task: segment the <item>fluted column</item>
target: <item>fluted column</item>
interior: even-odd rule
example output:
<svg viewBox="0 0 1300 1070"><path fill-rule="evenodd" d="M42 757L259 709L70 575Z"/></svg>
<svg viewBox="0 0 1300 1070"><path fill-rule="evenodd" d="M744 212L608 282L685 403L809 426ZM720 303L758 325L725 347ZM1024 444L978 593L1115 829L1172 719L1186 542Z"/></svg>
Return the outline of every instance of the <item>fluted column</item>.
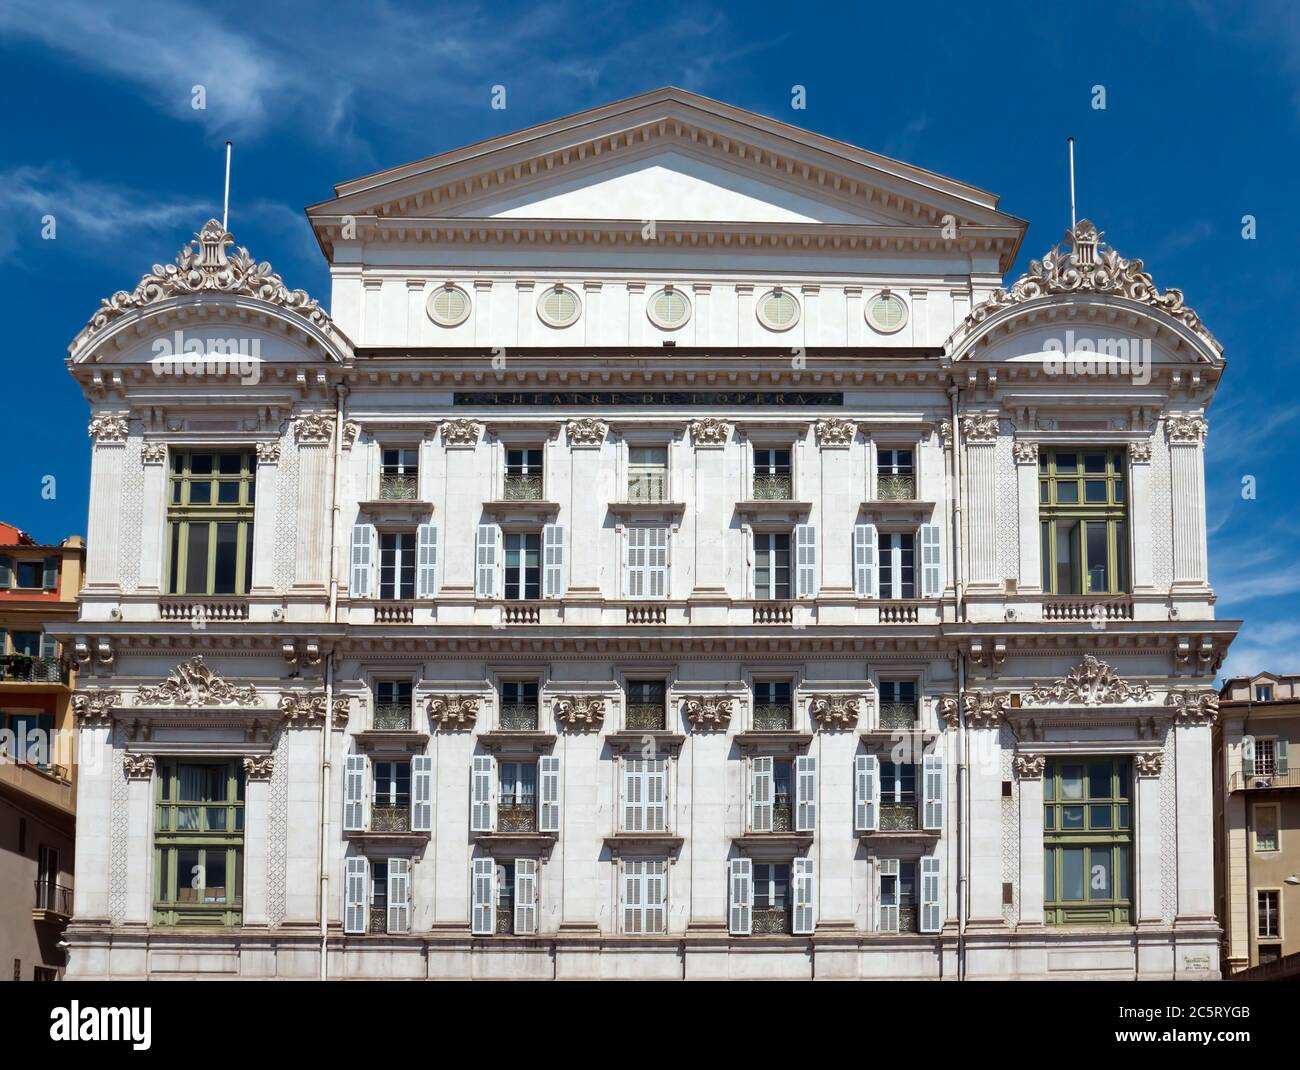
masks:
<svg viewBox="0 0 1300 1070"><path fill-rule="evenodd" d="M709 417L693 421L690 426L695 463L694 498L692 505L695 538L694 567L695 586L691 597L726 595L723 582L726 575L725 538L732 502L727 490L726 452L731 435L731 426L723 421Z"/></svg>
<svg viewBox="0 0 1300 1070"><path fill-rule="evenodd" d="M602 458L606 448L608 424L592 417L569 421L567 428L568 454L571 466L568 545L569 584L568 593L572 596L599 596L601 592L601 557L599 551L601 544L601 532L607 501L613 488L607 486Z"/></svg>
<svg viewBox="0 0 1300 1070"><path fill-rule="evenodd" d="M1131 570L1133 590L1148 591L1154 587L1154 560L1152 534L1151 466L1152 446L1148 440L1132 443L1128 450L1129 464L1129 496L1131 504L1130 530L1133 556Z"/></svg>
<svg viewBox="0 0 1300 1070"><path fill-rule="evenodd" d="M1136 805L1135 813L1137 870L1136 885L1136 920L1139 925L1159 925L1162 921L1162 869L1160 788L1163 760L1162 751L1136 755L1134 762Z"/></svg>

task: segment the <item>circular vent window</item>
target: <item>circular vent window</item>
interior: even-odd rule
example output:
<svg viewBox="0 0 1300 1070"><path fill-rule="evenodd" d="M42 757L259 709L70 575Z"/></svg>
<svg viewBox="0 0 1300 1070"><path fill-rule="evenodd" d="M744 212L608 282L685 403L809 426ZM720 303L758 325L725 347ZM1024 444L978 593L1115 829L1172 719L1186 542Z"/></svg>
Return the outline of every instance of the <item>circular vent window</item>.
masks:
<svg viewBox="0 0 1300 1070"><path fill-rule="evenodd" d="M758 317L765 326L774 331L785 331L797 322L799 315L799 303L793 295L785 291L773 290L761 299L758 306Z"/></svg>
<svg viewBox="0 0 1300 1070"><path fill-rule="evenodd" d="M465 321L470 311L470 299L464 290L451 282L437 288L430 294L427 304L427 314L434 323L443 327L454 327Z"/></svg>
<svg viewBox="0 0 1300 1070"><path fill-rule="evenodd" d="M871 326L880 333L895 333L905 324L907 317L907 309L905 303L898 296L888 293L881 293L868 302L866 312L867 318Z"/></svg>
<svg viewBox="0 0 1300 1070"><path fill-rule="evenodd" d="M561 285L556 285L544 291L538 300L538 315L549 326L559 328L566 327L577 321L581 310L579 299L574 291Z"/></svg>
<svg viewBox="0 0 1300 1070"><path fill-rule="evenodd" d="M653 296L648 307L648 314L651 321L662 329L671 330L681 327L688 321L691 309L689 301L681 291L666 286Z"/></svg>

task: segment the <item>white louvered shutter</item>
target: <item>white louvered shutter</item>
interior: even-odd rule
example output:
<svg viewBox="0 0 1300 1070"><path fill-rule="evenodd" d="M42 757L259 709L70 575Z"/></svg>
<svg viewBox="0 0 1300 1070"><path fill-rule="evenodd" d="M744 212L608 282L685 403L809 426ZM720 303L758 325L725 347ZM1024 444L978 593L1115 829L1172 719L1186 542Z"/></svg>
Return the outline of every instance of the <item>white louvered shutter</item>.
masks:
<svg viewBox="0 0 1300 1070"><path fill-rule="evenodd" d="M646 536L646 597L659 599L667 597L668 567L668 543L669 529L665 527L653 527L644 529Z"/></svg>
<svg viewBox="0 0 1300 1070"><path fill-rule="evenodd" d="M773 812L773 758L769 756L762 756L751 759L751 831L756 832L772 832Z"/></svg>
<svg viewBox="0 0 1300 1070"><path fill-rule="evenodd" d="M923 776L923 828L929 830L941 830L943 826L945 790L943 757L939 754L925 754L923 758L922 772Z"/></svg>
<svg viewBox="0 0 1300 1070"><path fill-rule="evenodd" d="M854 527L853 547L854 557L854 585L855 593L859 598L878 597L877 538L875 524L859 524Z"/></svg>
<svg viewBox="0 0 1300 1070"><path fill-rule="evenodd" d="M352 547L351 596L355 598L372 598L376 596L375 583L375 544L377 536L373 525L365 523L356 523L353 530Z"/></svg>
<svg viewBox="0 0 1300 1070"><path fill-rule="evenodd" d="M625 860L623 864L623 913L624 919L623 930L626 935L639 935L643 934L644 914L644 905L642 871L645 862L638 860Z"/></svg>
<svg viewBox="0 0 1300 1070"><path fill-rule="evenodd" d="M369 888L367 859L363 856L349 856L346 860L344 924L344 933L361 934L366 932L367 927Z"/></svg>
<svg viewBox="0 0 1300 1070"><path fill-rule="evenodd" d="M638 759L629 759L624 762L623 791L623 830L627 832L644 832L645 812L645 786L642 768L647 763Z"/></svg>
<svg viewBox="0 0 1300 1070"><path fill-rule="evenodd" d="M1243 769L1250 775L1254 775L1255 771L1255 738L1249 734L1243 736L1241 745Z"/></svg>
<svg viewBox="0 0 1300 1070"><path fill-rule="evenodd" d="M565 592L564 572L565 534L563 526L556 524L547 524L543 528L544 596L550 598L560 598Z"/></svg>
<svg viewBox="0 0 1300 1070"><path fill-rule="evenodd" d="M920 861L921 905L920 932L938 932L942 929L943 909L942 859L937 855L923 856Z"/></svg>
<svg viewBox="0 0 1300 1070"><path fill-rule="evenodd" d="M551 755L539 757L538 765L539 797L538 830L543 833L558 833L560 829L560 757Z"/></svg>
<svg viewBox="0 0 1300 1070"><path fill-rule="evenodd" d="M474 935L491 935L495 930L495 861L490 858L474 858L472 862L471 884L472 888L472 907L471 930Z"/></svg>
<svg viewBox="0 0 1300 1070"><path fill-rule="evenodd" d="M537 860L529 858L521 858L514 861L514 932L519 935L535 933L537 929Z"/></svg>
<svg viewBox="0 0 1300 1070"><path fill-rule="evenodd" d="M897 932L899 925L898 887L899 861L895 859L882 859L878 862L877 881L877 894L879 905L879 932ZM890 904L885 902L886 894L891 898Z"/></svg>
<svg viewBox="0 0 1300 1070"><path fill-rule="evenodd" d="M427 755L416 755L411 757L411 828L413 832L432 832L432 757Z"/></svg>
<svg viewBox="0 0 1300 1070"><path fill-rule="evenodd" d="M801 832L814 832L816 824L817 792L817 760L815 756L798 756L795 760L794 774L796 795L795 830Z"/></svg>
<svg viewBox="0 0 1300 1070"><path fill-rule="evenodd" d="M875 831L878 827L879 801L879 778L878 759L875 754L860 754L856 756L855 769L855 796L854 800L855 826L856 831Z"/></svg>
<svg viewBox="0 0 1300 1070"><path fill-rule="evenodd" d="M1278 737L1275 742L1275 760L1276 772L1279 774L1287 774L1289 769L1288 760L1288 739L1285 737Z"/></svg>
<svg viewBox="0 0 1300 1070"><path fill-rule="evenodd" d="M365 786L367 758L362 754L348 754L345 761L344 806L343 826L345 831L364 831L365 823Z"/></svg>
<svg viewBox="0 0 1300 1070"><path fill-rule="evenodd" d="M816 530L813 525L801 524L794 528L795 539L797 574L797 597L814 597L817 593L817 560Z"/></svg>
<svg viewBox="0 0 1300 1070"><path fill-rule="evenodd" d="M480 524L477 529L476 547L475 593L477 598L496 598L498 594L498 548L500 541L500 527L496 524Z"/></svg>
<svg viewBox="0 0 1300 1070"><path fill-rule="evenodd" d="M666 759L647 760L646 780L646 832L661 833L666 831L667 787L667 769L668 763Z"/></svg>
<svg viewBox="0 0 1300 1070"><path fill-rule="evenodd" d="M495 823L495 807L493 803L495 784L495 758L491 755L480 755L473 757L471 793L471 831L480 832L491 832Z"/></svg>
<svg viewBox="0 0 1300 1070"><path fill-rule="evenodd" d="M643 931L650 934L657 934L666 932L666 862L656 860L643 862L643 881L645 909L643 927Z"/></svg>
<svg viewBox="0 0 1300 1070"><path fill-rule="evenodd" d="M920 533L922 572L922 598L937 598L942 594L940 529L938 525L933 523L921 524Z"/></svg>
<svg viewBox="0 0 1300 1070"><path fill-rule="evenodd" d="M815 875L813 858L801 857L793 860L792 874L793 890L793 933L798 934L813 934L815 921L814 907L815 901Z"/></svg>
<svg viewBox="0 0 1300 1070"><path fill-rule="evenodd" d="M432 524L420 524L417 529L417 598L431 598L437 595L438 528Z"/></svg>
<svg viewBox="0 0 1300 1070"><path fill-rule="evenodd" d="M387 865L387 896L388 900L387 915L387 932L392 933L404 933L410 930L410 860L405 858L389 858Z"/></svg>
<svg viewBox="0 0 1300 1070"><path fill-rule="evenodd" d="M747 935L751 933L753 892L752 863L749 858L734 858L729 861L729 931L733 934Z"/></svg>

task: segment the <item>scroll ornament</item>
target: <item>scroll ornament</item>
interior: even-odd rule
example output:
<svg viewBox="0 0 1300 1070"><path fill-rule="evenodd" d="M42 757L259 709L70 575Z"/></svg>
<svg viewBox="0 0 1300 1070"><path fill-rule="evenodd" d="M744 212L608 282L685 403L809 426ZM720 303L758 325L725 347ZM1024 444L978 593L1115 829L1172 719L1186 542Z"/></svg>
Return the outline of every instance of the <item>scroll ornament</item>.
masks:
<svg viewBox="0 0 1300 1070"><path fill-rule="evenodd" d="M734 699L730 696L698 695L684 697L684 710L687 721L695 730L721 730L727 728L733 715Z"/></svg>
<svg viewBox="0 0 1300 1070"><path fill-rule="evenodd" d="M187 662L178 665L161 685L139 688L135 705L170 705L194 707L225 705L259 706L260 702L256 689L251 686L236 687L226 681L205 664L202 655L196 655Z"/></svg>
<svg viewBox="0 0 1300 1070"><path fill-rule="evenodd" d="M604 722L606 702L604 697L565 696L556 699L554 703L554 711L559 722L566 727L574 729L586 729L597 728Z"/></svg>

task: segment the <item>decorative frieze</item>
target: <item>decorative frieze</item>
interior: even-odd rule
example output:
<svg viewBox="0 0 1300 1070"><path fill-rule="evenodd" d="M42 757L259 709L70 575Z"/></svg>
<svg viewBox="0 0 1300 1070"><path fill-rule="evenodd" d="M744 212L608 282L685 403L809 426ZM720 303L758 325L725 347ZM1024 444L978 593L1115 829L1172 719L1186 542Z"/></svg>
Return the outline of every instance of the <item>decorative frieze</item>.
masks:
<svg viewBox="0 0 1300 1070"><path fill-rule="evenodd" d="M1208 425L1203 416L1195 414L1170 414L1165 417L1165 429L1168 440L1171 444L1184 445L1194 445L1202 442L1208 431Z"/></svg>
<svg viewBox="0 0 1300 1070"><path fill-rule="evenodd" d="M1013 758L1013 767L1019 780L1041 780L1045 772L1046 758L1043 754L1017 754Z"/></svg>
<svg viewBox="0 0 1300 1070"><path fill-rule="evenodd" d="M237 687L229 683L205 664L202 655L196 655L187 662L178 665L161 685L141 687L137 693L135 705L168 705L194 707L227 705L258 706L260 702L255 688L251 686Z"/></svg>
<svg viewBox="0 0 1300 1070"><path fill-rule="evenodd" d="M273 464L279 462L281 454L281 444L279 440L271 441L258 441L255 446L258 464Z"/></svg>
<svg viewBox="0 0 1300 1070"><path fill-rule="evenodd" d="M1219 696L1213 689L1205 688L1186 687L1171 689L1166 698L1166 705L1173 708L1173 715L1176 723L1188 726L1211 723L1217 718L1219 710Z"/></svg>
<svg viewBox="0 0 1300 1070"><path fill-rule="evenodd" d="M731 425L725 421L714 417L706 417L690 422L689 429L693 445L697 448L719 448L725 446L730 436L731 430Z"/></svg>
<svg viewBox="0 0 1300 1070"><path fill-rule="evenodd" d="M127 779L150 779L154 772L156 764L155 756L149 755L141 755L126 753L123 757L123 770Z"/></svg>
<svg viewBox="0 0 1300 1070"><path fill-rule="evenodd" d="M471 728L477 720L480 704L480 697L472 695L434 695L429 698L428 711L432 721L445 730L458 730Z"/></svg>
<svg viewBox="0 0 1300 1070"><path fill-rule="evenodd" d="M335 419L333 415L328 413L318 413L301 416L295 422L296 441L303 445L326 445L331 441Z"/></svg>
<svg viewBox="0 0 1300 1070"><path fill-rule="evenodd" d="M79 726L83 728L111 727L113 719L113 710L122 706L122 694L116 690L94 688L76 692L72 697L72 706Z"/></svg>
<svg viewBox="0 0 1300 1070"><path fill-rule="evenodd" d="M98 444L124 444L128 435L129 426L128 419L124 416L112 414L95 415L89 422L88 427L89 436Z"/></svg>
<svg viewBox="0 0 1300 1070"><path fill-rule="evenodd" d="M1016 439L1011 446L1014 459L1017 464L1037 465L1039 457L1039 442Z"/></svg>
<svg viewBox="0 0 1300 1070"><path fill-rule="evenodd" d="M589 417L583 417L568 422L567 427L568 442L571 448L577 448L600 447L604 442L608 429L608 424L603 421Z"/></svg>
<svg viewBox="0 0 1300 1070"><path fill-rule="evenodd" d="M996 728L1000 725L1010 706L1010 696L1008 692L986 691L974 689L965 691L962 695L962 711L967 728ZM948 695L940 697L940 715L948 727L958 727L963 719L959 716L957 696Z"/></svg>
<svg viewBox="0 0 1300 1070"><path fill-rule="evenodd" d="M143 464L161 464L165 462L167 454L167 448L165 443L156 441L144 441L141 445L140 457Z"/></svg>
<svg viewBox="0 0 1300 1070"><path fill-rule="evenodd" d="M733 713L735 700L732 696L718 695L688 695L683 698L684 713L689 724L697 731L714 730L724 730L729 726Z"/></svg>
<svg viewBox="0 0 1300 1070"><path fill-rule="evenodd" d="M999 417L995 414L969 414L962 417L961 426L962 434L966 442L972 444L990 444L996 441L999 433Z"/></svg>
<svg viewBox="0 0 1300 1070"><path fill-rule="evenodd" d="M818 420L815 425L818 444L822 449L833 448L848 448L852 446L857 432L857 425L853 421L837 417L829 417Z"/></svg>
<svg viewBox="0 0 1300 1070"><path fill-rule="evenodd" d="M603 723L606 710L606 699L601 696L563 696L555 699L553 706L556 717L560 724L568 728L585 730L600 727Z"/></svg>
<svg viewBox="0 0 1300 1070"><path fill-rule="evenodd" d="M820 694L811 696L809 703L810 714L822 727L834 730L844 730L853 728L858 722L860 703L859 696L838 694Z"/></svg>
<svg viewBox="0 0 1300 1070"><path fill-rule="evenodd" d="M472 420L466 419L454 419L443 422L441 427L444 447L449 448L471 448L477 445L482 429L480 424Z"/></svg>
<svg viewBox="0 0 1300 1070"><path fill-rule="evenodd" d="M1163 753L1159 751L1146 752L1134 755L1134 767L1137 777L1158 777L1161 773L1163 762Z"/></svg>
<svg viewBox="0 0 1300 1070"><path fill-rule="evenodd" d="M247 780L260 780L269 781L273 776L275 764L275 758L273 754L265 754L263 755L247 756L243 757L243 766Z"/></svg>
<svg viewBox="0 0 1300 1070"><path fill-rule="evenodd" d="M1034 686L1024 697L1025 705L1072 705L1095 706L1135 703L1149 703L1153 700L1151 687L1145 682L1130 683L1120 678L1109 665L1092 655L1085 655L1083 661L1058 682Z"/></svg>

